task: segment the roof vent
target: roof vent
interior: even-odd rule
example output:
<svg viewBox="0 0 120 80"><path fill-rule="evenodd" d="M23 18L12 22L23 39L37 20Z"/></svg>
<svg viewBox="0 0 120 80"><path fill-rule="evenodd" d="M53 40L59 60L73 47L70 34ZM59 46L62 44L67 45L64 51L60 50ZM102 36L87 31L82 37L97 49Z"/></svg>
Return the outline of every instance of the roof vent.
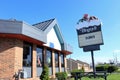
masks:
<svg viewBox="0 0 120 80"><path fill-rule="evenodd" d="M16 19L12 18L8 19L11 21L18 21Z"/></svg>

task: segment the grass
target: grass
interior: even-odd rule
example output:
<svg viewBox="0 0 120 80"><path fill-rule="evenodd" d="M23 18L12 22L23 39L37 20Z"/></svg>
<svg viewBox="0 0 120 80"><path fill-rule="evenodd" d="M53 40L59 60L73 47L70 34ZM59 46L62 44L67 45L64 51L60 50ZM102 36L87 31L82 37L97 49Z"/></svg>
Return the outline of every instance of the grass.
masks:
<svg viewBox="0 0 120 80"><path fill-rule="evenodd" d="M107 76L107 80L120 80L120 73L114 73L110 74ZM94 78L96 79L93 78L83 77L82 80L105 80L102 78ZM69 80L74 80L74 78L73 78Z"/></svg>
<svg viewBox="0 0 120 80"><path fill-rule="evenodd" d="M115 74L111 74L108 76L108 80L120 80L120 72L119 74L117 73L113 73Z"/></svg>

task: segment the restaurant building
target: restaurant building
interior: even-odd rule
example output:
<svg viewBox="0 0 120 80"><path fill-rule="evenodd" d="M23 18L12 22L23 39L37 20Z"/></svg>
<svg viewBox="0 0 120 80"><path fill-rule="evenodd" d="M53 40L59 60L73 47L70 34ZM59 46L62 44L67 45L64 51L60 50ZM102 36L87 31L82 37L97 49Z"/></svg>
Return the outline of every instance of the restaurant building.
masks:
<svg viewBox="0 0 120 80"><path fill-rule="evenodd" d="M31 25L23 21L19 21L14 19L10 20L2 20L1 18L0 23L0 80L15 80L15 77L21 73L23 74L18 77L22 77L18 80L39 80L39 76L41 75L43 68L43 64L47 64L49 67L49 73L50 77L55 77L55 73L58 72L62 72L66 71L67 67L67 65L66 56L72 53L72 47L64 41L63 37L56 19L52 19L35 24Z"/></svg>

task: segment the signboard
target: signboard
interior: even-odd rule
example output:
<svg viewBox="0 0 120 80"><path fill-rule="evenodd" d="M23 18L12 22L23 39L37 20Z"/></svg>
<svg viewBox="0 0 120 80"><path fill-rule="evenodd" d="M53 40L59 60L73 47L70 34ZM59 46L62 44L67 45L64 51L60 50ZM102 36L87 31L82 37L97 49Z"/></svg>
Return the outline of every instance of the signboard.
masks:
<svg viewBox="0 0 120 80"><path fill-rule="evenodd" d="M91 16L89 17L86 13L83 18L79 20L79 22L77 23L77 27L76 31L77 29L78 39L79 47L82 48L83 47L84 48L90 46L99 45L103 44L103 39L101 29L101 21L97 18L95 16Z"/></svg>
<svg viewBox="0 0 120 80"><path fill-rule="evenodd" d="M88 34L78 35L79 45L81 47L92 45L103 44L102 35L101 31L97 31L99 32L90 33Z"/></svg>

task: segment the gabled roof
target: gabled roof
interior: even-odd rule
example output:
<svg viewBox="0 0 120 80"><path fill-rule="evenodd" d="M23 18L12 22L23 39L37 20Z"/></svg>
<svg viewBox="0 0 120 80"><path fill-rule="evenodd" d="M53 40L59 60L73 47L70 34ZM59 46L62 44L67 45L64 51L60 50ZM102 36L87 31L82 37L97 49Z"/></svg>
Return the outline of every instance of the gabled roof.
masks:
<svg viewBox="0 0 120 80"><path fill-rule="evenodd" d="M49 32L51 32L49 31L53 28L54 29L60 43L63 51L67 51L68 53L66 54L70 54L72 51L72 47L64 41L62 34L59 28L59 26L56 19L55 18L48 20L38 23L32 25L39 29L43 31L43 32L47 34Z"/></svg>
<svg viewBox="0 0 120 80"><path fill-rule="evenodd" d="M53 19L48 20L35 24L32 25L39 29L43 31L47 34L53 27L55 31L58 38L60 42L60 43L64 43L64 40L62 34L60 30L57 22L55 18Z"/></svg>
<svg viewBox="0 0 120 80"><path fill-rule="evenodd" d="M46 27L50 27L49 26L54 20L55 19L52 19L38 23L32 25L43 31L44 31L48 28Z"/></svg>

